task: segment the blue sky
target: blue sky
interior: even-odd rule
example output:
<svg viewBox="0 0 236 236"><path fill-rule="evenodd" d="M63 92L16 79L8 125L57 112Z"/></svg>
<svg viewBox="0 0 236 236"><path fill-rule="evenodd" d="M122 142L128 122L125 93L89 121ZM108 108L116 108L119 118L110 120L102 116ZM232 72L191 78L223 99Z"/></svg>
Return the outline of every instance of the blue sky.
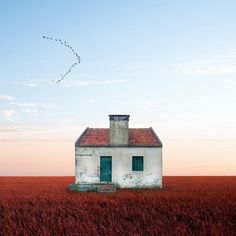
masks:
<svg viewBox="0 0 236 236"><path fill-rule="evenodd" d="M26 140L31 141L66 140L73 141L86 126L108 127L108 113L126 113L131 115L130 127L147 127L152 126L166 143L170 140L224 140L236 140L236 114L235 110L236 100L236 33L235 29L236 19L236 1L183 1L160 1L102 1L25 1L2 1L0 9L1 18L0 57L1 68L0 73L0 142ZM64 47L51 41L43 39L42 35L59 38L69 42L81 57L81 63L59 84L52 83L75 61L73 54ZM230 159L236 153L232 146Z"/></svg>

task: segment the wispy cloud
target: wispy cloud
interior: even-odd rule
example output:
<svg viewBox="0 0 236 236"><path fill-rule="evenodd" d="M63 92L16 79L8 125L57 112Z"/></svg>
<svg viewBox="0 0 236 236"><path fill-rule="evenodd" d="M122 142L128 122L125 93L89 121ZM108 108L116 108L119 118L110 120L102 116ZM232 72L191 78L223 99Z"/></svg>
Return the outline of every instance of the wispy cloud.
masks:
<svg viewBox="0 0 236 236"><path fill-rule="evenodd" d="M27 83L28 87L37 87L38 85L38 83L28 83L28 85Z"/></svg>
<svg viewBox="0 0 236 236"><path fill-rule="evenodd" d="M24 86L33 88L36 87L43 85L47 85L51 83L52 83L52 78L54 78L54 75L52 74L44 74L32 75L28 73L25 75L26 79L25 80L17 82L19 84L20 82L21 86L23 84Z"/></svg>
<svg viewBox="0 0 236 236"><path fill-rule="evenodd" d="M36 140L45 141L56 141L58 142L63 141L68 141L73 142L84 129L88 124L82 125L78 124L78 120L68 119L58 120L57 122L45 124L44 125L36 123L32 124L14 124L0 125L0 142L11 141L38 141Z"/></svg>
<svg viewBox="0 0 236 236"><path fill-rule="evenodd" d="M0 100L4 100L11 101L15 100L15 97L7 95L4 95L0 94Z"/></svg>
<svg viewBox="0 0 236 236"><path fill-rule="evenodd" d="M143 101L142 108L144 109L163 108L167 108L171 106L177 106L175 105L186 107L192 107L197 104L205 104L209 102L209 101L206 97L200 96L196 96L192 98L187 100L185 98L169 97L163 97L152 99L148 99Z"/></svg>
<svg viewBox="0 0 236 236"><path fill-rule="evenodd" d="M21 112L24 112L28 114L32 114L36 115L40 112L39 111L38 109L33 109L27 108L29 109L20 109Z"/></svg>
<svg viewBox="0 0 236 236"><path fill-rule="evenodd" d="M14 106L17 112L20 113L24 113L28 115L34 115L34 116L39 114L39 112L43 113L43 114L47 113L44 111L53 107L56 105L52 102L43 102L39 103L29 102L10 102L10 104L12 107ZM14 111L12 109L6 112L5 110L5 117L8 118L14 115L15 111L11 113L10 111Z"/></svg>
<svg viewBox="0 0 236 236"><path fill-rule="evenodd" d="M175 70L178 73L190 74L203 75L220 75L231 74L236 73L236 61L234 62L230 62L226 63L221 61L210 61L208 62L199 62L190 64L180 65L176 65Z"/></svg>
<svg viewBox="0 0 236 236"><path fill-rule="evenodd" d="M90 103L94 103L96 101L93 99L89 99L88 102Z"/></svg>
<svg viewBox="0 0 236 236"><path fill-rule="evenodd" d="M236 80L230 79L225 81L227 82L227 83L233 86L236 86Z"/></svg>
<svg viewBox="0 0 236 236"><path fill-rule="evenodd" d="M11 127L5 126L1 126L0 129L0 134L3 133L7 133L18 132L18 129Z"/></svg>
<svg viewBox="0 0 236 236"><path fill-rule="evenodd" d="M159 69L160 72L173 72L181 74L194 75L200 75L217 76L231 74L236 74L236 56L228 56L223 57L224 56L215 59L211 59L195 61L186 63L176 64L168 66L164 66Z"/></svg>
<svg viewBox="0 0 236 236"><path fill-rule="evenodd" d="M69 81L65 81L61 84L64 86L67 87L80 87L84 86L101 85L110 85L114 84L123 83L126 81L124 80L96 80L98 81L94 80L67 80Z"/></svg>
<svg viewBox="0 0 236 236"><path fill-rule="evenodd" d="M38 104L29 102L23 102L25 103L17 102L11 102L10 104L15 106L18 107L22 107L26 108L30 107L34 107L38 106Z"/></svg>
<svg viewBox="0 0 236 236"><path fill-rule="evenodd" d="M40 103L26 102L11 102L10 104L19 108L33 108L37 107L40 108L38 107L43 108L50 108L54 106L55 104L53 102L43 103L44 102Z"/></svg>
<svg viewBox="0 0 236 236"><path fill-rule="evenodd" d="M16 112L15 110L6 110L4 111L3 112L4 116L8 119L12 118Z"/></svg>

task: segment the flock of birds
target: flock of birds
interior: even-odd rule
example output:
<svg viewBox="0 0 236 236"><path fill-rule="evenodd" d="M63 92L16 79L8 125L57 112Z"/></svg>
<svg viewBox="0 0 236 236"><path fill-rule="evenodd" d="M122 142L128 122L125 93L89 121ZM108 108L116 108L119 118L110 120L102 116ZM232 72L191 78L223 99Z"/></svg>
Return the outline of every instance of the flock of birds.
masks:
<svg viewBox="0 0 236 236"><path fill-rule="evenodd" d="M68 71L61 75L59 79L57 80L53 80L53 82L59 83L70 73L73 68L79 64L81 60L79 55L78 54L67 42L60 39L55 38L51 37L48 37L43 35L42 37L45 39L50 40L57 42L71 50L76 57L76 62L72 64L68 70Z"/></svg>

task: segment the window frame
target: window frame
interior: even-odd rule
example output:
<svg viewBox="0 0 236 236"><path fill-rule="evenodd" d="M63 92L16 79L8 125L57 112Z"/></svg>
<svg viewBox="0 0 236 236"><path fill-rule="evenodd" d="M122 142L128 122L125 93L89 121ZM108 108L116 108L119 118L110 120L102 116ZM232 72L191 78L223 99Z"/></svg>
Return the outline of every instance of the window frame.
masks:
<svg viewBox="0 0 236 236"><path fill-rule="evenodd" d="M132 171L136 172L140 172L144 171L144 156L132 156ZM135 163L135 158L137 162L138 158L140 160L141 158L142 162L141 160L142 165L140 166L143 168L139 169L135 169L134 167L135 167L134 161ZM136 166L137 168L137 163Z"/></svg>

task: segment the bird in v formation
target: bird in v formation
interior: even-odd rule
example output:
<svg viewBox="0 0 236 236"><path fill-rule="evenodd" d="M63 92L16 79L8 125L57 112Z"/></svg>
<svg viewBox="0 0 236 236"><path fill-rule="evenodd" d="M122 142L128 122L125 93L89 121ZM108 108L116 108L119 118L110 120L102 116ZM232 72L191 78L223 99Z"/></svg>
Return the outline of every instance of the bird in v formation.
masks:
<svg viewBox="0 0 236 236"><path fill-rule="evenodd" d="M81 60L80 57L76 51L65 41L63 41L60 39L49 37L43 35L43 38L48 40L52 40L53 41L58 42L62 45L63 45L72 51L75 56L77 61L71 65L69 69L63 74L59 77L61 78L57 80L52 80L53 82L60 83L70 72L71 74L72 69L79 64Z"/></svg>

